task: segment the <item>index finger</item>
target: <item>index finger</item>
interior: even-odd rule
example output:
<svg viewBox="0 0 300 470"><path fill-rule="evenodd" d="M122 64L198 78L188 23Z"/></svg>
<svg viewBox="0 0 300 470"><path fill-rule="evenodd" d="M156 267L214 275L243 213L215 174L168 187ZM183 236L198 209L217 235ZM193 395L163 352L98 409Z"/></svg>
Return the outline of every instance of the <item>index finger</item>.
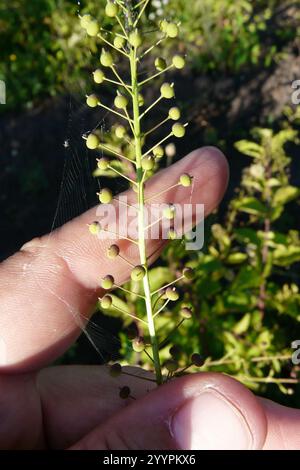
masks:
<svg viewBox="0 0 300 470"><path fill-rule="evenodd" d="M89 316L100 293L99 285L100 279L108 273L114 276L119 285L129 277L130 267L120 259L111 263L104 255L111 241L92 237L86 226L95 219L96 207L81 215L51 234L26 244L20 251L0 265L0 367L3 372L17 372L35 369L55 359L73 342L80 333L81 316ZM204 204L206 215L216 207L224 194L228 178L227 162L221 152L216 149L208 147L195 151L171 167L160 172L150 180L147 189L149 195L176 184L181 174L188 173L194 177L194 188L192 193L183 187L177 187L161 195L159 202L171 202L183 204L188 202ZM128 242L122 240L122 249L134 264L138 263L138 251ZM153 241L149 240L147 249L158 253L157 248L163 247L163 242L159 240ZM132 198L134 194L130 190L127 195Z"/></svg>

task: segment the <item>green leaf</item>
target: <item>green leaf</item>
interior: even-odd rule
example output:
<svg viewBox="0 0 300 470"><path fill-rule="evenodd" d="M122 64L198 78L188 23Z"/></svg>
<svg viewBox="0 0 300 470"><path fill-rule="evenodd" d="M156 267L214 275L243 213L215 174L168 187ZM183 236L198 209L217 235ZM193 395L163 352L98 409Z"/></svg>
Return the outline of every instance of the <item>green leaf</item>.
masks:
<svg viewBox="0 0 300 470"><path fill-rule="evenodd" d="M287 186L285 187L279 188L275 193L273 199L273 205L281 204L283 205L288 203L296 199L300 196L300 189L296 187L292 186Z"/></svg>
<svg viewBox="0 0 300 470"><path fill-rule="evenodd" d="M251 315L250 313L246 313L240 321L234 326L233 331L235 334L240 335L246 332L248 329L250 325L251 319Z"/></svg>
<svg viewBox="0 0 300 470"><path fill-rule="evenodd" d="M235 145L236 149L240 152L246 155L256 159L261 159L264 157L265 153L263 147L258 144L257 143L246 140L241 140L235 143Z"/></svg>
<svg viewBox="0 0 300 470"><path fill-rule="evenodd" d="M257 198L253 197L245 197L240 200L236 201L235 200L234 206L237 210L248 213L248 214L260 216L264 216L267 214L268 210Z"/></svg>
<svg viewBox="0 0 300 470"><path fill-rule="evenodd" d="M300 261L300 247L291 245L289 246L280 245L277 249L275 249L273 254L274 264L281 266L289 266L294 263Z"/></svg>

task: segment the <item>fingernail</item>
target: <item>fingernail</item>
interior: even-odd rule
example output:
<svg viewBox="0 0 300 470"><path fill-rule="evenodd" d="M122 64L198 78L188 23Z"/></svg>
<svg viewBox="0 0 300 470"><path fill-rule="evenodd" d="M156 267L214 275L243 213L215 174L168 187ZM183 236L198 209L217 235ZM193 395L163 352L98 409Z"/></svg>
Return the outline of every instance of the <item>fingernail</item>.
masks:
<svg viewBox="0 0 300 470"><path fill-rule="evenodd" d="M253 437L247 422L239 409L220 393L214 389L210 389L204 392L195 398L191 399L180 408L173 417L171 424L171 431L174 438L180 448L187 450L242 450L251 449L253 441Z"/></svg>

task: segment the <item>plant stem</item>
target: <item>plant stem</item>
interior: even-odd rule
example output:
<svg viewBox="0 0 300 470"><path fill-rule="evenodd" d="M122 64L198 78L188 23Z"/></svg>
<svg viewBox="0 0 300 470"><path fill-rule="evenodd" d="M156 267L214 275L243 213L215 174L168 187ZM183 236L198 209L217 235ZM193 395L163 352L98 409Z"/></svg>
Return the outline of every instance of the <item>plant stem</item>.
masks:
<svg viewBox="0 0 300 470"><path fill-rule="evenodd" d="M159 352L159 347L156 333L152 307L148 268L147 261L146 246L145 233L144 229L145 225L145 187L143 178L142 161L142 145L140 121L139 98L139 91L137 67L137 59L136 48L132 48L130 54L130 62L132 86L133 121L136 158L137 177L138 193L138 226L139 238L138 245L141 265L143 265L146 271L143 281L148 327L152 349L154 366L155 367L156 379L158 385L162 383L162 376Z"/></svg>

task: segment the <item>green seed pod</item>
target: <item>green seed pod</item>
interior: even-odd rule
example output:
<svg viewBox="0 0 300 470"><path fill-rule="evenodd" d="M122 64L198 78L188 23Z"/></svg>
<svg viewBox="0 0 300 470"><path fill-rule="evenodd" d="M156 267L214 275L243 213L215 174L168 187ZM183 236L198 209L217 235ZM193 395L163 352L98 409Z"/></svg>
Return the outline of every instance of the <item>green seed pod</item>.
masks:
<svg viewBox="0 0 300 470"><path fill-rule="evenodd" d="M97 222L94 222L88 226L89 228L90 233L93 235L98 235L100 233L101 229L101 228L100 224L96 221Z"/></svg>
<svg viewBox="0 0 300 470"><path fill-rule="evenodd" d="M96 37L99 32L100 28L97 22L98 21L92 20L87 25L86 30L88 35L92 37Z"/></svg>
<svg viewBox="0 0 300 470"><path fill-rule="evenodd" d="M165 19L161 21L159 25L160 29L162 32L166 33L167 28L169 24L167 20L166 21Z"/></svg>
<svg viewBox="0 0 300 470"><path fill-rule="evenodd" d="M118 13L118 8L116 4L110 1L108 1L105 10L105 12L107 16L113 18L114 16L115 18Z"/></svg>
<svg viewBox="0 0 300 470"><path fill-rule="evenodd" d="M132 32L131 32L129 36L129 42L133 47L138 48L142 43L142 38L138 31L137 30Z"/></svg>
<svg viewBox="0 0 300 470"><path fill-rule="evenodd" d="M110 189L106 188L105 188L101 190L99 194L98 192L99 200L102 204L108 204L112 201L113 197L112 191Z"/></svg>
<svg viewBox="0 0 300 470"><path fill-rule="evenodd" d="M174 23L169 23L166 27L166 28L165 32L167 36L171 38L175 38L177 37L179 33L179 29L177 25Z"/></svg>
<svg viewBox="0 0 300 470"><path fill-rule="evenodd" d="M178 138L180 138L184 137L186 130L185 132L185 127L181 124L179 123L177 123L173 125L172 130L174 136Z"/></svg>
<svg viewBox="0 0 300 470"><path fill-rule="evenodd" d="M164 209L163 212L163 217L169 220L173 220L175 218L176 210L174 206L170 205L170 206Z"/></svg>
<svg viewBox="0 0 300 470"><path fill-rule="evenodd" d="M132 280L137 282L142 280L145 276L146 275L146 271L144 267L140 265L141 266L137 266L134 268L133 269L131 273L131 278Z"/></svg>
<svg viewBox="0 0 300 470"><path fill-rule="evenodd" d="M137 338L135 338L132 343L132 347L135 352L140 353L144 351L145 349L145 343L143 338L141 337Z"/></svg>
<svg viewBox="0 0 300 470"><path fill-rule="evenodd" d="M119 377L122 373L122 366L118 363L114 363L116 364L111 365L109 370L110 376L114 378Z"/></svg>
<svg viewBox="0 0 300 470"><path fill-rule="evenodd" d="M176 288L174 287L170 287L166 289L166 298L169 300L174 302L178 300L179 298L179 294Z"/></svg>
<svg viewBox="0 0 300 470"><path fill-rule="evenodd" d="M142 107L144 104L144 99L143 95L139 93L138 97L138 101L139 107Z"/></svg>
<svg viewBox="0 0 300 470"><path fill-rule="evenodd" d="M119 395L121 399L128 399L130 397L131 391L129 387L127 386L125 386L121 388L120 391Z"/></svg>
<svg viewBox="0 0 300 470"><path fill-rule="evenodd" d="M115 107L119 109L126 109L126 108L128 105L128 100L126 96L118 94L120 95L117 95L114 101Z"/></svg>
<svg viewBox="0 0 300 470"><path fill-rule="evenodd" d="M171 240L175 240L179 237L178 236L175 230L174 229L170 229L168 233L168 239Z"/></svg>
<svg viewBox="0 0 300 470"><path fill-rule="evenodd" d="M87 14L85 15L83 15L80 19L80 23L82 28L86 30L86 29L88 25L92 20L92 19L91 15Z"/></svg>
<svg viewBox="0 0 300 470"><path fill-rule="evenodd" d="M100 84L102 84L105 78L104 72L100 69L97 69L97 70L93 72L93 76L95 83Z"/></svg>
<svg viewBox="0 0 300 470"><path fill-rule="evenodd" d="M100 300L100 305L102 309L106 310L111 308L113 301L111 296L110 295L106 295L101 299Z"/></svg>
<svg viewBox="0 0 300 470"><path fill-rule="evenodd" d="M107 275L102 279L101 286L103 289L108 290L112 289L114 285L114 280L113 276L109 275Z"/></svg>
<svg viewBox="0 0 300 470"><path fill-rule="evenodd" d="M175 95L174 91L174 87L170 84L169 83L165 83L160 87L161 96L166 99L172 99Z"/></svg>
<svg viewBox="0 0 300 470"><path fill-rule="evenodd" d="M153 153L156 158L162 158L164 155L164 150L162 146L158 146L153 149Z"/></svg>
<svg viewBox="0 0 300 470"><path fill-rule="evenodd" d="M122 139L126 134L126 130L124 126L120 125L118 126L117 126L115 130L115 135L116 133L117 138Z"/></svg>
<svg viewBox="0 0 300 470"><path fill-rule="evenodd" d="M175 121L179 120L181 116L181 113L179 109L180 108L174 107L169 110L169 115L170 119L171 119Z"/></svg>
<svg viewBox="0 0 300 470"><path fill-rule="evenodd" d="M183 307L182 309L181 307L180 313L179 311L181 317L185 319L191 319L192 317L192 311L191 309L187 307Z"/></svg>
<svg viewBox="0 0 300 470"><path fill-rule="evenodd" d="M120 253L120 249L119 246L114 244L115 245L111 245L107 250L107 257L110 259L114 259L118 257Z"/></svg>
<svg viewBox="0 0 300 470"><path fill-rule="evenodd" d="M195 274L193 269L189 267L185 268L184 267L183 274L184 278L188 280L193 280L195 278Z"/></svg>
<svg viewBox="0 0 300 470"><path fill-rule="evenodd" d="M172 62L175 68L178 69L183 69L185 66L185 60L182 56L176 55L173 58Z"/></svg>
<svg viewBox="0 0 300 470"><path fill-rule="evenodd" d="M97 96L93 94L88 96L87 97L86 102L89 107L93 108L98 106L99 100Z"/></svg>
<svg viewBox="0 0 300 470"><path fill-rule="evenodd" d="M184 187L190 187L192 184L192 178L191 176L187 174L182 174L184 175L181 175L179 183Z"/></svg>
<svg viewBox="0 0 300 470"><path fill-rule="evenodd" d="M93 150L99 147L100 141L97 135L90 133L86 141L86 145L88 149Z"/></svg>
<svg viewBox="0 0 300 470"><path fill-rule="evenodd" d="M122 49L125 45L126 41L123 37L119 36L116 36L114 40L114 46L118 49Z"/></svg>
<svg viewBox="0 0 300 470"><path fill-rule="evenodd" d="M154 170L153 169L155 165L155 161L153 157L149 156L144 158L143 157L141 164L142 162L142 166L143 170L148 171Z"/></svg>
<svg viewBox="0 0 300 470"><path fill-rule="evenodd" d="M109 160L105 158L102 158L98 160L97 165L100 170L104 171L108 169L109 165Z"/></svg>
<svg viewBox="0 0 300 470"><path fill-rule="evenodd" d="M164 61L166 60L160 57L159 57L155 59L155 67L158 71L162 71L166 69L167 65L166 61Z"/></svg>
<svg viewBox="0 0 300 470"><path fill-rule="evenodd" d="M174 359L170 359L166 361L165 364L164 363L166 369L171 373L175 373L178 369L179 366L178 365L177 361L174 360Z"/></svg>
<svg viewBox="0 0 300 470"><path fill-rule="evenodd" d="M112 54L104 49L103 49L101 53L100 59L100 63L105 67L111 67L113 64L113 59Z"/></svg>
<svg viewBox="0 0 300 470"><path fill-rule="evenodd" d="M195 353L191 356L191 360L192 364L198 367L202 367L204 365L205 361L204 357L197 353Z"/></svg>

